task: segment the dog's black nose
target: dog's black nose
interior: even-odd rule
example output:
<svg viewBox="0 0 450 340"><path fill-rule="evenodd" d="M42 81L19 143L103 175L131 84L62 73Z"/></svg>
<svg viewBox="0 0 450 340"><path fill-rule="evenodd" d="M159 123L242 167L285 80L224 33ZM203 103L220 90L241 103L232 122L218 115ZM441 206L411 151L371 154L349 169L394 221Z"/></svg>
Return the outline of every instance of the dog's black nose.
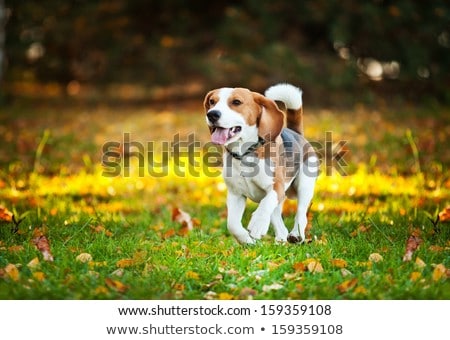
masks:
<svg viewBox="0 0 450 340"><path fill-rule="evenodd" d="M209 110L207 114L208 119L211 123L215 123L216 122L220 119L221 113L220 111L216 110Z"/></svg>

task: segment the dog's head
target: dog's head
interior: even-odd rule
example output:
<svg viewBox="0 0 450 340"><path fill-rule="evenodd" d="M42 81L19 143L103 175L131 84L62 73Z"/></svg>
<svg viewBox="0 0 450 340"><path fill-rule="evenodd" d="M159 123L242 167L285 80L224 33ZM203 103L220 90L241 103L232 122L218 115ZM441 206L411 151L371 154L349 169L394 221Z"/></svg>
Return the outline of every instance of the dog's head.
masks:
<svg viewBox="0 0 450 340"><path fill-rule="evenodd" d="M210 130L212 142L218 144L227 145L233 142L241 141L245 142L258 140L258 136L268 141L273 141L280 133L284 125L285 116L274 101L260 94L244 88L220 88L208 92L204 100L204 106L206 114L206 120Z"/></svg>

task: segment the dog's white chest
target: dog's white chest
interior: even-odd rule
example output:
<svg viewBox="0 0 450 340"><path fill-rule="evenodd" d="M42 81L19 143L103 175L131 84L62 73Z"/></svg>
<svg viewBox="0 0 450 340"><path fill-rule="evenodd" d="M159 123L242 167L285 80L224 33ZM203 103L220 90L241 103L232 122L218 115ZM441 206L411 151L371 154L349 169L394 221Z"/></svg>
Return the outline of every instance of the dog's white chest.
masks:
<svg viewBox="0 0 450 340"><path fill-rule="evenodd" d="M273 167L270 160L260 159L255 156L248 156L241 160L234 159L228 154L224 154L224 160L223 177L229 190L236 194L245 196L256 202L260 202L273 188L274 179L273 176Z"/></svg>

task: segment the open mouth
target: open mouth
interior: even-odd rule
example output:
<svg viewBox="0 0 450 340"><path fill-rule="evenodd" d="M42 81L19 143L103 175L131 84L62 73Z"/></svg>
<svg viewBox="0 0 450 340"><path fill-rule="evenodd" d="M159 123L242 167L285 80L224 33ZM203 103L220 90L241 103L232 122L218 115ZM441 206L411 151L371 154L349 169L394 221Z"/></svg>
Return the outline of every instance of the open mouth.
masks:
<svg viewBox="0 0 450 340"><path fill-rule="evenodd" d="M212 127L211 138L213 143L222 145L234 137L240 132L241 132L242 128L241 126L235 126L230 128L216 127Z"/></svg>

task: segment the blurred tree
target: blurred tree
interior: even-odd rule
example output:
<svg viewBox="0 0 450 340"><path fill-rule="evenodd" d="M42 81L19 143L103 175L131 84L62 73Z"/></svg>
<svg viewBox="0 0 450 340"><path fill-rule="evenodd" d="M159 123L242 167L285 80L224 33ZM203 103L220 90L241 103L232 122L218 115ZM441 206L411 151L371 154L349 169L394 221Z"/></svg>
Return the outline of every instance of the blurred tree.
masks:
<svg viewBox="0 0 450 340"><path fill-rule="evenodd" d="M67 83L73 80L95 83L130 81L157 84L177 82L181 79L201 78L210 83L260 84L280 80L301 79L314 86L348 90L367 83L380 87L393 86L405 92L417 91L449 97L446 84L450 83L450 3L445 0L426 2L419 0L371 0L365 1L345 0L267 1L255 0L207 2L203 0L187 2L182 0L153 1L137 0L73 0L69 1L43 0L38 2L18 1L8 5L12 12L6 44L9 63L8 78Z"/></svg>
<svg viewBox="0 0 450 340"><path fill-rule="evenodd" d="M5 35L6 16L6 10L4 2L4 0L0 0L0 84L2 83L4 70L5 66L5 53L4 49Z"/></svg>

